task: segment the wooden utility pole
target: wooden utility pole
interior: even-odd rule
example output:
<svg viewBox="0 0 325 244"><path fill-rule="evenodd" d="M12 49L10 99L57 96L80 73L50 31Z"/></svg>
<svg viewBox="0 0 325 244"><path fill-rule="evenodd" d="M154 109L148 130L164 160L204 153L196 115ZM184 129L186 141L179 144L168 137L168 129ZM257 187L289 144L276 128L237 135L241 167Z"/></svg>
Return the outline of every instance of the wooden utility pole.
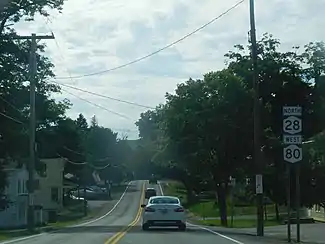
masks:
<svg viewBox="0 0 325 244"><path fill-rule="evenodd" d="M29 174L28 187L28 197L29 201L28 212L28 217L27 222L29 231L34 232L35 228L34 211L34 199L35 181L34 177L35 171L35 158L36 146L35 142L36 122L35 111L36 113L35 106L35 91L36 85L37 63L37 58L36 54L37 50L37 40L49 39L53 39L55 38L53 34L51 36L47 35L39 35L33 34L30 36L16 36L11 39L31 40L30 61L30 70L29 68L30 76L30 112L29 145L30 158L27 169Z"/></svg>
<svg viewBox="0 0 325 244"><path fill-rule="evenodd" d="M256 38L255 15L254 0L250 0L250 23L251 31L250 29L251 41L251 49L253 68L253 75L254 97L254 157L255 167L257 168L256 179L256 186L257 208L257 236L264 236L264 206L263 202L264 198L263 193L263 167L261 145L261 108L259 80L258 76L257 57L257 43Z"/></svg>

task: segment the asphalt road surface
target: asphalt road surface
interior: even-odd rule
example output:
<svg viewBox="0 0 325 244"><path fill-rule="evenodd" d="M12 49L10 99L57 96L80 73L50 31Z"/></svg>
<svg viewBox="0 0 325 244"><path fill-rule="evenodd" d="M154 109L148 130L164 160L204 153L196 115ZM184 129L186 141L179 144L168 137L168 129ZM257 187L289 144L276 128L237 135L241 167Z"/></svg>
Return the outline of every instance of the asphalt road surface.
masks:
<svg viewBox="0 0 325 244"><path fill-rule="evenodd" d="M168 243L187 244L194 244L201 243L212 244L216 243L221 244L244 244L244 243L235 239L225 236L219 234L215 232L196 226L192 226L188 225L186 232L181 232L174 228L154 228L147 231L142 231L141 228L141 215L139 215L137 223L132 223L136 225L132 228L120 239L119 235L111 244L140 244L147 243L164 244ZM162 195L162 190L159 185L147 185L147 187L155 188L158 194ZM250 244L252 243L245 242L245 243Z"/></svg>
<svg viewBox="0 0 325 244"><path fill-rule="evenodd" d="M75 244L101 244L108 243L107 240L122 229L132 222L139 208L140 198L143 185L144 182L131 182L128 189L119 203L111 214L97 221L81 226L68 227L56 232L42 234L32 238L22 240L18 242L16 241L5 241L3 244L15 243L20 244L60 244L64 243Z"/></svg>
<svg viewBox="0 0 325 244"><path fill-rule="evenodd" d="M154 187L160 195L161 189L159 185L150 185L145 181L136 181L131 183L128 189L114 210L108 215L96 221L80 226L68 227L56 232L41 234L35 237L31 238L3 242L7 244L11 243L34 244L60 244L64 243L75 244L138 244L148 243L163 244L169 243L188 244L206 243L207 244L213 243L224 244L252 244L257 242L247 241L248 240L241 241L237 238L225 236L207 229L201 227L188 225L188 229L183 233L175 229L166 228L162 228L146 231L142 231L141 226L141 211L140 204L144 203L144 189L147 187Z"/></svg>

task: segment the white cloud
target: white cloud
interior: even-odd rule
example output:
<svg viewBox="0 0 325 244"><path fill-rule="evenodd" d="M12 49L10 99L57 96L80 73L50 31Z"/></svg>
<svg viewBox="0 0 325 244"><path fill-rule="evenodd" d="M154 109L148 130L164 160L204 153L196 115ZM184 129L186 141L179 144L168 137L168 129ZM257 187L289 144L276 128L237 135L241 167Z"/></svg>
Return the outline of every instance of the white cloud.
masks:
<svg viewBox="0 0 325 244"><path fill-rule="evenodd" d="M59 48L54 41L47 40L48 53L56 67L56 76L73 76L105 70L125 63L156 50L176 40L217 16L236 3L236 0L221 1L209 0L202 1L192 0L167 0L163 1L141 0L136 1L132 0L70 0L65 2L63 14L53 13L47 27L45 18L39 18L33 23L21 23L17 27L21 34L28 34L32 32L43 33L53 31L56 36ZM222 68L224 64L224 54L236 44L247 44L249 27L248 0L240 6L218 20L203 30L169 49L157 55L146 60L122 69L100 75L71 80L58 80L67 84L72 84L80 88L121 99L143 104L153 107L164 101L165 92L173 92L177 83L185 81L188 77L199 78L206 72ZM294 45L302 45L312 41L325 40L325 35L323 31L325 0L280 0L256 1L256 23L258 38L267 31L283 42L283 48L289 48ZM74 105L69 114L74 117L83 112L89 119L94 113L98 117L99 123L114 129L136 131L128 134L133 138L137 136L136 129L134 123L145 109L117 102L76 91L67 88L67 90L116 112L126 115L132 119L126 120L65 93L57 98L68 97Z"/></svg>

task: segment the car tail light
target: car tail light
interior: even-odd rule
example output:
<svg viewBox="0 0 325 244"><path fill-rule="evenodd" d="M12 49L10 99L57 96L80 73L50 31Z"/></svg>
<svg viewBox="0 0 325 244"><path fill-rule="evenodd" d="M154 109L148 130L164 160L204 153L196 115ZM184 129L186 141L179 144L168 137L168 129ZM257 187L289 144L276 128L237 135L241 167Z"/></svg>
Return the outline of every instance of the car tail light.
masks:
<svg viewBox="0 0 325 244"><path fill-rule="evenodd" d="M148 207L146 209L145 207L145 212L155 212L155 209Z"/></svg>
<svg viewBox="0 0 325 244"><path fill-rule="evenodd" d="M178 212L184 212L184 209L181 207L178 208L173 211Z"/></svg>

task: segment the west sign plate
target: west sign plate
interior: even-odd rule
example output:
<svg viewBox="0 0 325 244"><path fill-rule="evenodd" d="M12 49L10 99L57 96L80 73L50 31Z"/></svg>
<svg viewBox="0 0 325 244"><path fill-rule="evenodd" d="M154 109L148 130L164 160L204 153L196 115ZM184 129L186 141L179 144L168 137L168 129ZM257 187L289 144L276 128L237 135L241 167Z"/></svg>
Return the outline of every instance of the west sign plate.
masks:
<svg viewBox="0 0 325 244"><path fill-rule="evenodd" d="M283 135L283 143L287 145L288 143L289 145L296 144L302 144L302 136L300 135Z"/></svg>

